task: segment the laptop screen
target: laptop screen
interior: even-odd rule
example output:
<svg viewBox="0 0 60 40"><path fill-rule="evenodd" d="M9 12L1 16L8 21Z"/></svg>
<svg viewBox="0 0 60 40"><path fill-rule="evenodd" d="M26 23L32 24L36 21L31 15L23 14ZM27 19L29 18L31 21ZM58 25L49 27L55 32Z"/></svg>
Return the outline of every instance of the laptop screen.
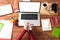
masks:
<svg viewBox="0 0 60 40"><path fill-rule="evenodd" d="M20 12L38 12L39 14L40 10L40 2L19 2L19 6Z"/></svg>

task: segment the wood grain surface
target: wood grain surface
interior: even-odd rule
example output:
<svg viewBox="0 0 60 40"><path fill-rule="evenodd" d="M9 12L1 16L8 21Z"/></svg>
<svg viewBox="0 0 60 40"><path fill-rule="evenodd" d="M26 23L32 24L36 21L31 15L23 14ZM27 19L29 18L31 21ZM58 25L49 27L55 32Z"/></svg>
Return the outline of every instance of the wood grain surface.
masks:
<svg viewBox="0 0 60 40"><path fill-rule="evenodd" d="M51 35L52 31L48 31L44 32L42 30L42 26L38 27L34 27L32 31L33 35L34 33L35 40L57 40L57 39L52 37ZM47 2L57 2L58 4L58 15L49 15L51 16L45 15L41 15L41 19L46 18L50 18L51 20L52 28L54 28L54 26L56 26L60 28L60 23L56 24L55 25L54 19L54 17L58 17L60 20L60 2L59 4L60 0L32 0L30 1L34 1ZM19 27L14 25L13 28L12 39L10 40L16 40L16 39L19 35L19 33L20 35L23 30L23 27ZM12 5L14 10L13 11L16 9L18 9L18 4L17 6L18 2L19 1L23 1L21 0L12 0L8 1L9 0L5 1L5 3L3 5L6 3L8 4L10 2ZM2 19L10 19L10 17L14 17L14 18L18 19L18 15L19 17L18 13L12 13L14 14L7 15L0 17L0 21ZM29 40L29 35L27 33L23 36L22 40ZM2 2L0 2L1 6L2 4ZM13 3L16 2L16 4ZM14 7L15 6L17 7ZM59 40L60 40L60 39L59 38Z"/></svg>

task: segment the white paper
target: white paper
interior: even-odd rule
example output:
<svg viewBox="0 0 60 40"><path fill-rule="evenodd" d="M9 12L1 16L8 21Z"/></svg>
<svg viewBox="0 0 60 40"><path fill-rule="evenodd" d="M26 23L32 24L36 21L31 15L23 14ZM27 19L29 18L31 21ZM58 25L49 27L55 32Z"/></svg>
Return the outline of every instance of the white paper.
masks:
<svg viewBox="0 0 60 40"><path fill-rule="evenodd" d="M9 21L11 20L0 20L0 22L4 24L2 30L0 32L0 38L5 39L11 39L12 31L13 25L14 24Z"/></svg>
<svg viewBox="0 0 60 40"><path fill-rule="evenodd" d="M23 0L24 2L27 1L31 1L29 0Z"/></svg>
<svg viewBox="0 0 60 40"><path fill-rule="evenodd" d="M40 10L40 2L19 2L19 6L20 12L39 12Z"/></svg>
<svg viewBox="0 0 60 40"><path fill-rule="evenodd" d="M42 25L42 30L45 31L52 30L51 26L50 19L41 19Z"/></svg>
<svg viewBox="0 0 60 40"><path fill-rule="evenodd" d="M0 6L0 16L8 14L11 14L12 12L12 8L11 4L7 4L9 5Z"/></svg>

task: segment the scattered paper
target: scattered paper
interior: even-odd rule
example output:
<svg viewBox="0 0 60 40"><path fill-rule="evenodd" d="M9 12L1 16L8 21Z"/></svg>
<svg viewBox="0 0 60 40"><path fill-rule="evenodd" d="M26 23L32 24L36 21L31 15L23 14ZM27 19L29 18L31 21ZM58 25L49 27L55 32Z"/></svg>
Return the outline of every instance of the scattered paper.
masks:
<svg viewBox="0 0 60 40"><path fill-rule="evenodd" d="M30 2L30 0L24 0L22 1Z"/></svg>
<svg viewBox="0 0 60 40"><path fill-rule="evenodd" d="M9 5L0 6L0 16L8 14L11 14L13 12L11 4L7 4Z"/></svg>
<svg viewBox="0 0 60 40"><path fill-rule="evenodd" d="M4 24L2 30L0 32L0 39L11 39L12 32L13 24L13 23L9 21L11 20L0 20L0 22Z"/></svg>
<svg viewBox="0 0 60 40"><path fill-rule="evenodd" d="M41 19L42 25L42 30L45 31L52 30L51 26L50 19Z"/></svg>

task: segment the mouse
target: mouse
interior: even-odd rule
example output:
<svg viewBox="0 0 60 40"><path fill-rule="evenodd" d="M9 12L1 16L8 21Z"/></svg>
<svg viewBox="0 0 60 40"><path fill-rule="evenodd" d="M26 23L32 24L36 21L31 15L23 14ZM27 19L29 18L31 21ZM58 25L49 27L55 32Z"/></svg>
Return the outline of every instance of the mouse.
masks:
<svg viewBox="0 0 60 40"><path fill-rule="evenodd" d="M56 14L57 12L57 5L58 4L54 3L50 6L52 7L52 12L53 10Z"/></svg>

